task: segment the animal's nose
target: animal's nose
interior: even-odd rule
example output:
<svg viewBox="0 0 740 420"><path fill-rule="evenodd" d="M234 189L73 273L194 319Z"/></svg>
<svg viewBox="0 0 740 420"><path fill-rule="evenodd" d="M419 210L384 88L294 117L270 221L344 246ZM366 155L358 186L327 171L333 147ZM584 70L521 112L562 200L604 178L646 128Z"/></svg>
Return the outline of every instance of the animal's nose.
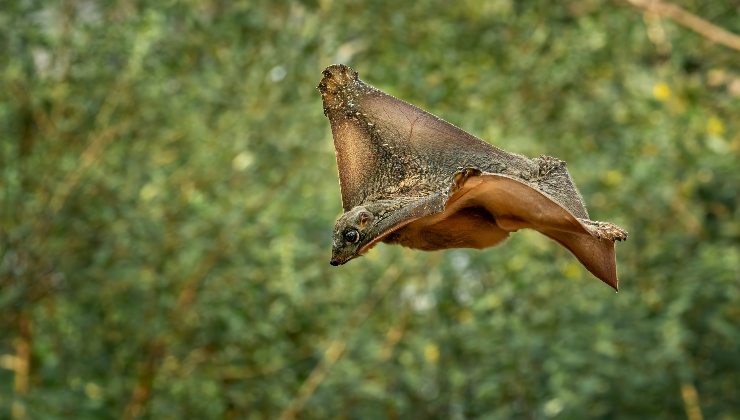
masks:
<svg viewBox="0 0 740 420"><path fill-rule="evenodd" d="M330 260L330 265L334 266L338 266L339 264L339 262L337 260L333 259Z"/></svg>

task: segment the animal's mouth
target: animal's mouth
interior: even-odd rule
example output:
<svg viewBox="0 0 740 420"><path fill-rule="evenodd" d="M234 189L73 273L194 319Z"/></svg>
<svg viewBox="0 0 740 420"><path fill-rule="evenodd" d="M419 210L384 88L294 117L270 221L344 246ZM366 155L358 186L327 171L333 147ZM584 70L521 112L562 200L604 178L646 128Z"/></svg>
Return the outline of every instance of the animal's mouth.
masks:
<svg viewBox="0 0 740 420"><path fill-rule="evenodd" d="M353 258L344 258L344 257L333 254L329 262L331 266L337 266L345 264L347 262Z"/></svg>

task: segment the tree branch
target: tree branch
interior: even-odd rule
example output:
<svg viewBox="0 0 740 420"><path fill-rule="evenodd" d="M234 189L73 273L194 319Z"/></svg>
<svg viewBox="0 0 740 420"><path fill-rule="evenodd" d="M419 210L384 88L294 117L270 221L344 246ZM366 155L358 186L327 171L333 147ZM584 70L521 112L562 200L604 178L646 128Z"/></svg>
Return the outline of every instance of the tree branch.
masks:
<svg viewBox="0 0 740 420"><path fill-rule="evenodd" d="M712 42L740 51L740 36L722 28L675 5L658 0L625 0L630 4L649 13L668 18L685 27L699 34Z"/></svg>

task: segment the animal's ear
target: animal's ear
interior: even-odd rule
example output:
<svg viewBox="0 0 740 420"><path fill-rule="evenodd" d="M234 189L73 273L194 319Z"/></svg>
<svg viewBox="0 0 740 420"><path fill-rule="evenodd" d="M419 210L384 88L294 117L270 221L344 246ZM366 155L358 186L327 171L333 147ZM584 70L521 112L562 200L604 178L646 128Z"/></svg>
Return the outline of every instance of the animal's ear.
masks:
<svg viewBox="0 0 740 420"><path fill-rule="evenodd" d="M372 218L373 217L371 213L365 210L363 210L358 214L357 221L357 226L364 229Z"/></svg>

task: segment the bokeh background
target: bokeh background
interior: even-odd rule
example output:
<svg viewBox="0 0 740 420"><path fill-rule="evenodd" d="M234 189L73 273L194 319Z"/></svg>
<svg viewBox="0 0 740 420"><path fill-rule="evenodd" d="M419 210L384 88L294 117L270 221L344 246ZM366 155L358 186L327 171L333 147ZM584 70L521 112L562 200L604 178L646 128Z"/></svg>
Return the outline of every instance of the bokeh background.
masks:
<svg viewBox="0 0 740 420"><path fill-rule="evenodd" d="M740 52L711 42L671 20L618 1L300 1L26 1L3 2L0 18L0 418L478 418L649 418L730 419L740 417L740 217L738 210L740 139ZM628 229L631 239L617 245L621 289L618 295L591 275L565 250L534 232L520 232L498 248L427 253L384 245L338 269L329 265L331 228L341 209L332 139L316 87L324 66L339 62L353 66L367 82L424 108L509 151L532 156L547 154L566 160L594 219L612 221ZM740 30L737 1L676 0L681 7L737 34Z"/></svg>

